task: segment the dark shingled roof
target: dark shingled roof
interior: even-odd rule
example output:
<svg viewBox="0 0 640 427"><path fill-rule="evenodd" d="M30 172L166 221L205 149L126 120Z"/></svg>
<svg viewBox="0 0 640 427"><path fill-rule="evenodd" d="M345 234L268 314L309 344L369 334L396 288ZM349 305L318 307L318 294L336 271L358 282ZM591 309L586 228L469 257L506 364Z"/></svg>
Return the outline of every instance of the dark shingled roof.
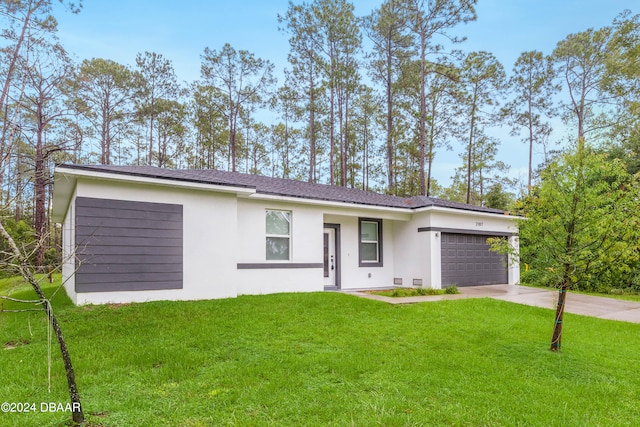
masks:
<svg viewBox="0 0 640 427"><path fill-rule="evenodd" d="M431 206L488 213L505 214L502 210L470 205L424 196L416 196L408 198L381 194L369 191L293 180L232 172L213 170L183 170L167 169L150 166L77 165L65 164L60 167L71 169L111 173L116 174L198 183L231 186L254 189L257 193L270 195L348 203L372 206L415 209Z"/></svg>

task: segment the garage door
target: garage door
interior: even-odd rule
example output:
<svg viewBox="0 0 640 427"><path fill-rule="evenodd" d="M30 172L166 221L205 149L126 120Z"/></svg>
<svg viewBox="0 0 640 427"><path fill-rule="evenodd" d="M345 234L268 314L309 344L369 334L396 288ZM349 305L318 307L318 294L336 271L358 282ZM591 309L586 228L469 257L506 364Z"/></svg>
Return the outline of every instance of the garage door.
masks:
<svg viewBox="0 0 640 427"><path fill-rule="evenodd" d="M506 255L498 254L490 251L489 246L486 242L488 238L495 236L448 233L442 233L441 253L442 273L441 277L443 286L453 285L460 286L467 286L493 284L508 284L508 275L506 263Z"/></svg>

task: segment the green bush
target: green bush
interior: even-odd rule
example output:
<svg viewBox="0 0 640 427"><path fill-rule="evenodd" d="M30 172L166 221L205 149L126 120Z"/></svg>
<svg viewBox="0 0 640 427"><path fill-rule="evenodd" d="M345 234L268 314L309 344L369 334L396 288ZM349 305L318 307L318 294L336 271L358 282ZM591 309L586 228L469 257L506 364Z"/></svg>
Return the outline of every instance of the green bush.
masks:
<svg viewBox="0 0 640 427"><path fill-rule="evenodd" d="M459 294L460 292L457 286L453 285L445 288L445 294Z"/></svg>
<svg viewBox="0 0 640 427"><path fill-rule="evenodd" d="M54 270L60 266L60 255L58 251L54 248L50 248L45 251L45 265L48 272Z"/></svg>
<svg viewBox="0 0 640 427"><path fill-rule="evenodd" d="M427 295L427 294L423 288L403 288L399 289L395 289L392 291L390 296L395 297L407 297L414 296Z"/></svg>
<svg viewBox="0 0 640 427"><path fill-rule="evenodd" d="M630 288L635 291L638 292L640 292L640 272L636 272L636 274L634 274L630 282Z"/></svg>
<svg viewBox="0 0 640 427"><path fill-rule="evenodd" d="M555 278L550 272L539 269L531 268L529 271L521 270L520 279L521 283L527 285L549 287L556 287L557 283L554 282Z"/></svg>
<svg viewBox="0 0 640 427"><path fill-rule="evenodd" d="M630 266L626 272L621 272L606 271L598 275L585 275L582 282L573 284L572 290L606 294L616 294L617 290L623 290L623 293L629 293L633 294L640 293L640 273L635 266ZM528 271L522 269L520 277L521 283L525 285L546 287L550 287L554 288L560 286L555 281L553 273L545 270L532 268Z"/></svg>

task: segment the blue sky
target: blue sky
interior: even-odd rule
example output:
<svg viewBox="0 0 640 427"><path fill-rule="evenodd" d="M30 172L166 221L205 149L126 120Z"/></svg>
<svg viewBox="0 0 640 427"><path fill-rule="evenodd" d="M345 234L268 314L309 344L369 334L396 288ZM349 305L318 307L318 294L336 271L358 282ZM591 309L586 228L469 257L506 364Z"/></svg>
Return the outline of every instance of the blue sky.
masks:
<svg viewBox="0 0 640 427"><path fill-rule="evenodd" d="M287 55L289 48L286 34L278 31L277 15L286 13L289 0L238 0L234 1L176 0L85 0L82 12L77 15L58 11L59 30L58 35L62 44L75 59L103 58L134 66L136 53L147 51L159 53L171 61L180 81L192 82L200 77L200 57L206 47L218 50L227 42L237 49L245 49L275 64L279 76L287 65ZM477 7L478 20L459 28L460 33L469 39L460 47L466 51L483 50L491 52L501 61L508 73L521 51L538 50L550 54L557 42L565 38L568 34L609 25L617 15L625 9L640 13L639 0L479 0ZM512 176L523 176L527 162L525 146L505 131L501 136L503 142L499 152L500 159L512 165ZM453 169L461 164L457 154L461 149L456 145L453 152L439 154L436 158L436 177L442 183L447 183ZM381 4L382 0L355 0L356 15L366 15ZM535 161L543 159L539 152ZM561 132L556 132L556 138L561 138Z"/></svg>

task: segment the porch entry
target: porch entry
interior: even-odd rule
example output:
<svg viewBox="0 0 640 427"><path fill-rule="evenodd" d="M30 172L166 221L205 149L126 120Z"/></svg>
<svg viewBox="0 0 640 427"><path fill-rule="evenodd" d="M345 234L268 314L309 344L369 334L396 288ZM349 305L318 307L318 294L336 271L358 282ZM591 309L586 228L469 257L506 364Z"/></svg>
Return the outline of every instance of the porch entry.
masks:
<svg viewBox="0 0 640 427"><path fill-rule="evenodd" d="M324 258L323 262L324 286L325 289L340 289L339 241L340 229L339 224L325 224L323 232L323 250Z"/></svg>

